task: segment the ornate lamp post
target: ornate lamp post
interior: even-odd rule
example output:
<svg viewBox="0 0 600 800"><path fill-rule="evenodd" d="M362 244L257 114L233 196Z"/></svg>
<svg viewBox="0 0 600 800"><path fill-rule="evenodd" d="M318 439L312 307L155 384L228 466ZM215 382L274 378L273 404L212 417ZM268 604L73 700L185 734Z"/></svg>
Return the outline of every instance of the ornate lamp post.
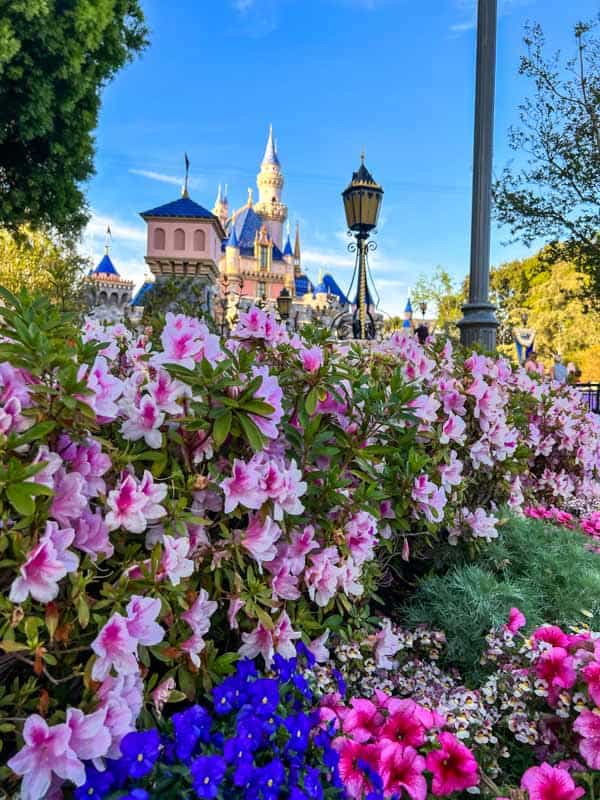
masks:
<svg viewBox="0 0 600 800"><path fill-rule="evenodd" d="M489 300L489 287L493 144L497 24L497 0L478 0L476 90L472 215L469 300L463 308L463 317L459 324L462 343L468 347L477 342L489 350L495 350L498 323L494 313L495 309Z"/></svg>
<svg viewBox="0 0 600 800"><path fill-rule="evenodd" d="M290 315L292 298L288 289L284 287L277 298L277 308L281 319L286 323L289 319Z"/></svg>
<svg viewBox="0 0 600 800"><path fill-rule="evenodd" d="M357 242L349 245L350 252L357 252L357 260L355 268L355 275L358 268L358 281L356 301L356 309L353 316L353 334L356 339L375 339L375 323L369 311L370 299L368 283L367 251L376 249L376 243L369 240L370 232L376 227L383 197L383 188L375 182L365 165L363 152L359 170L354 172L351 182L342 194L347 223L350 234L355 236Z"/></svg>

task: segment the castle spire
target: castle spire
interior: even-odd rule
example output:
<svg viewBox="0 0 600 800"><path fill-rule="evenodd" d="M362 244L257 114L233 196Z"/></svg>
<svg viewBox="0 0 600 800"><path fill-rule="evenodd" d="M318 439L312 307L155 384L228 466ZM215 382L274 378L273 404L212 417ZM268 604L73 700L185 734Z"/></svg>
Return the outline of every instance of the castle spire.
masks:
<svg viewBox="0 0 600 800"><path fill-rule="evenodd" d="M190 164L187 152L184 154L185 168L185 175L184 184L182 190L182 198L189 199L188 185L189 179L189 170Z"/></svg>
<svg viewBox="0 0 600 800"><path fill-rule="evenodd" d="M112 237L110 225L107 225L107 227L105 237L105 255L108 255L109 253L110 246L111 242L111 237Z"/></svg>
<svg viewBox="0 0 600 800"><path fill-rule="evenodd" d="M280 163L278 158L277 151L273 136L273 131L272 124L270 124L269 129L269 134L264 156L263 159L262 164L273 164L279 166Z"/></svg>
<svg viewBox="0 0 600 800"><path fill-rule="evenodd" d="M217 196L215 202L215 207L217 207L221 204L222 204L223 200L221 188L221 184L219 182L218 187Z"/></svg>

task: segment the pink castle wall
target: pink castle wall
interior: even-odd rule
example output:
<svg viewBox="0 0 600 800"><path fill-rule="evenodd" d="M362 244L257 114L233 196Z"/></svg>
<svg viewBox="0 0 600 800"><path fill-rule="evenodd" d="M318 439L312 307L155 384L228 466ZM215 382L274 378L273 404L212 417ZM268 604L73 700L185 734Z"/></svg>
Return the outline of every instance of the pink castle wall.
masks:
<svg viewBox="0 0 600 800"><path fill-rule="evenodd" d="M201 220L195 221L169 220L149 220L147 228L147 257L165 257L177 259L210 259L218 263L221 253L221 241L212 225ZM158 228L165 231L165 249L155 248L155 233ZM185 239L185 246L181 249L175 249L175 231L183 231ZM196 231L204 231L204 247L196 250L194 235Z"/></svg>

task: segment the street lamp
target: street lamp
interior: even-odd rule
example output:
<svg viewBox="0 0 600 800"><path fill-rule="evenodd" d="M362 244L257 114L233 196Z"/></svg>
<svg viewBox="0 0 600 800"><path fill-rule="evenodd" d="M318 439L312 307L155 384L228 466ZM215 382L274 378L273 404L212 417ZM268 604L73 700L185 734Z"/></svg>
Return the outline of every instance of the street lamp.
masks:
<svg viewBox="0 0 600 800"><path fill-rule="evenodd" d="M427 308L427 302L423 301L419 304L423 319L424 320L426 314Z"/></svg>
<svg viewBox="0 0 600 800"><path fill-rule="evenodd" d="M376 249L376 243L369 240L370 232L377 226L384 190L374 180L364 163L364 154L361 154L361 165L353 175L352 180L342 194L348 230L355 236L356 242L349 246L350 251L357 253L358 280L356 303L353 322L353 338L368 339L375 339L375 326L369 310L370 300L368 285L367 251Z"/></svg>
<svg viewBox="0 0 600 800"><path fill-rule="evenodd" d="M290 316L292 298L288 289L285 286L281 291L277 299L277 306L280 317L286 323Z"/></svg>

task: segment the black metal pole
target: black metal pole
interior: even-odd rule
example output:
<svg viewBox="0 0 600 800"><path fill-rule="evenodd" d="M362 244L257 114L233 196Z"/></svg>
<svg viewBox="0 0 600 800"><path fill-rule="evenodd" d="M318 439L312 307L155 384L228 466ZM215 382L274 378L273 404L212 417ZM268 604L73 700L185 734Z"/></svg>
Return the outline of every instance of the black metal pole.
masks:
<svg viewBox="0 0 600 800"><path fill-rule="evenodd" d="M489 301L490 244L491 232L492 176L495 90L497 23L497 0L478 0L477 35L477 62L474 145L471 244L469 302L463 307L463 317L459 324L462 343L467 346L477 343L490 351L495 349L498 323L495 314L495 308Z"/></svg>

